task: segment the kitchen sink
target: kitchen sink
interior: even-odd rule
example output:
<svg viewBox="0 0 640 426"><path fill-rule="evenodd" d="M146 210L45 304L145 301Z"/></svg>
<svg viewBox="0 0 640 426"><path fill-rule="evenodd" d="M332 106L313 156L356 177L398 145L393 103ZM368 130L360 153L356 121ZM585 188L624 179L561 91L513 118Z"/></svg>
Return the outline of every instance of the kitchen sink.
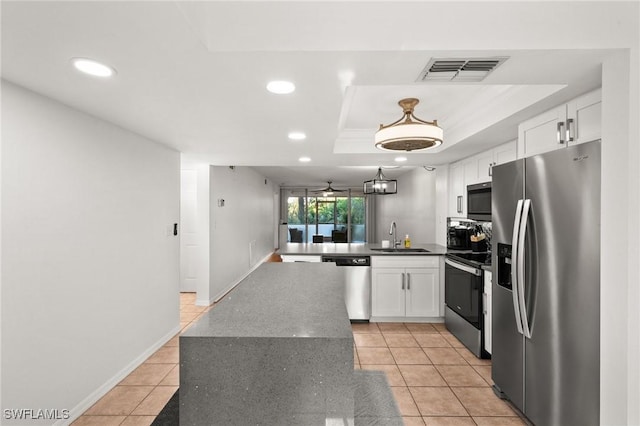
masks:
<svg viewBox="0 0 640 426"><path fill-rule="evenodd" d="M376 251L391 253L421 253L428 252L430 251L422 248L371 248L371 250Z"/></svg>

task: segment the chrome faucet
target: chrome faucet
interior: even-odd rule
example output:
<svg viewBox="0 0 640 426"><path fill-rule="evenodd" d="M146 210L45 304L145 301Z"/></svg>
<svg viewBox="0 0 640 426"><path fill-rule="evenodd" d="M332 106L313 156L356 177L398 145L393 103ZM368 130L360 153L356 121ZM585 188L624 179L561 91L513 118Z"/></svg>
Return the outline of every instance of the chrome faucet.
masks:
<svg viewBox="0 0 640 426"><path fill-rule="evenodd" d="M389 232L389 235L393 235L393 247L395 248L400 245L400 241L397 240L396 229L396 222L392 220Z"/></svg>

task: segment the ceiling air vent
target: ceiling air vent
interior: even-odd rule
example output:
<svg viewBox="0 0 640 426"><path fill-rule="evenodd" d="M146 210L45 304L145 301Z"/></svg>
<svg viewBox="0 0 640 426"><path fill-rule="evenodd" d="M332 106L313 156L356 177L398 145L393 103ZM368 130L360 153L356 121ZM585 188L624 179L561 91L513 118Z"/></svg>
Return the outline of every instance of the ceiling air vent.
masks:
<svg viewBox="0 0 640 426"><path fill-rule="evenodd" d="M476 82L481 81L501 64L509 58L505 57L493 57L491 58L475 58L471 59L449 58L432 58L420 74L417 80L419 82L440 82L447 81Z"/></svg>

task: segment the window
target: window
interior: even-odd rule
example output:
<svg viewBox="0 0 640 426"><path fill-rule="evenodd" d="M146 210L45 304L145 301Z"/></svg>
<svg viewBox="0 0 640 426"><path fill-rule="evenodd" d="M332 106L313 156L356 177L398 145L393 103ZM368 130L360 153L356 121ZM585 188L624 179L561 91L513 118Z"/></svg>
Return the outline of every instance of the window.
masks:
<svg viewBox="0 0 640 426"><path fill-rule="evenodd" d="M346 242L365 242L366 230L365 216L366 200L365 195L353 195L325 197L321 196L309 195L307 190L286 190L289 194L287 201L287 222L290 230L293 228L302 232L302 242L313 242L313 235L322 235L325 241Z"/></svg>

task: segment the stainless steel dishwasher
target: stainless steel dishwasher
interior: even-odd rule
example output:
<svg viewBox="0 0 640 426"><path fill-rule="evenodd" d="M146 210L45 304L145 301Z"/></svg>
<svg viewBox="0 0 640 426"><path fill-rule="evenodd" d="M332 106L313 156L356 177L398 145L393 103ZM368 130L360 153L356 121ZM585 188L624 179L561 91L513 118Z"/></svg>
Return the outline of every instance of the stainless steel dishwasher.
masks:
<svg viewBox="0 0 640 426"><path fill-rule="evenodd" d="M345 273L345 291L344 296L349 318L353 322L364 321L369 322L371 311L371 277L370 256L330 256L324 255L321 262L330 262L335 263L337 267L341 267Z"/></svg>

